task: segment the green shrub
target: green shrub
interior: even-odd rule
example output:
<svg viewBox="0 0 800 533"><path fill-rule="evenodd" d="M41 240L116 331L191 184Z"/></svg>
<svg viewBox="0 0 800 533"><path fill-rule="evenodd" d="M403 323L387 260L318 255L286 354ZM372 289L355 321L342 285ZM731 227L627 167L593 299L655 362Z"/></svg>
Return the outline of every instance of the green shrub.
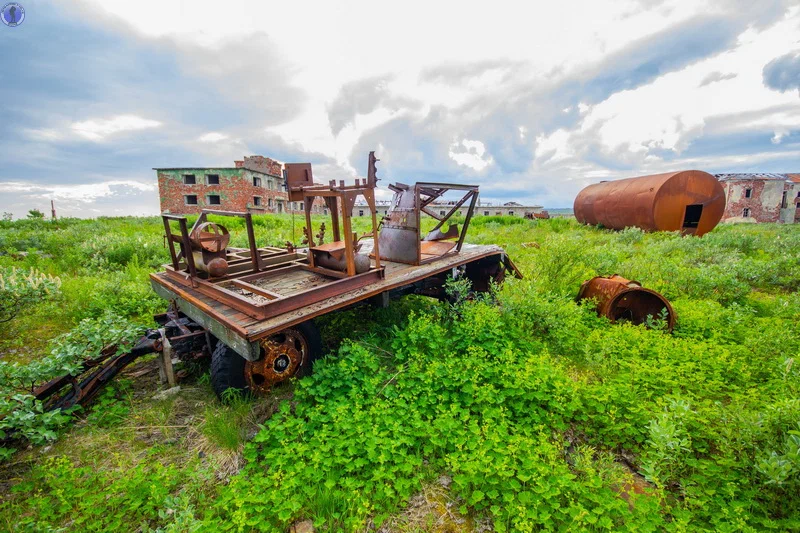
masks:
<svg viewBox="0 0 800 533"><path fill-rule="evenodd" d="M61 283L60 279L44 274L33 269L26 271L14 268L8 268L0 267L0 324L13 320L18 314L40 302L57 294Z"/></svg>

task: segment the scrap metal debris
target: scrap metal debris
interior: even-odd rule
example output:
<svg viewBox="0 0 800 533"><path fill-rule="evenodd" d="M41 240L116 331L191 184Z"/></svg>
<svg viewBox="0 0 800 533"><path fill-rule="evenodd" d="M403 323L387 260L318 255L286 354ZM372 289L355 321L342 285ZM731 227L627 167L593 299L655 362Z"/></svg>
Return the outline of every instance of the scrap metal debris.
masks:
<svg viewBox="0 0 800 533"><path fill-rule="evenodd" d="M646 324L650 321L661 319L665 321L665 330L672 332L677 317L669 301L657 292L643 287L639 282L630 280L615 274L609 277L595 277L582 284L577 299L577 301L591 299L596 301L598 315L608 317L612 322L627 321L637 325Z"/></svg>

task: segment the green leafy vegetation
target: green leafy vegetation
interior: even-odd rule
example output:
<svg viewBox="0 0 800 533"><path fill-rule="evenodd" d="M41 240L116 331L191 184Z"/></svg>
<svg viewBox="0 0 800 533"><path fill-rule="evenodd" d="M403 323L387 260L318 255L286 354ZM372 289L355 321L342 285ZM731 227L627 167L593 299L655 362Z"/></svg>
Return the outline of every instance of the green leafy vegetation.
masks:
<svg viewBox="0 0 800 533"><path fill-rule="evenodd" d="M32 268L28 271L24 271L14 268L1 268L0 273L0 323L10 322L24 309L44 300L58 291L61 283L59 279L39 272Z"/></svg>
<svg viewBox="0 0 800 533"><path fill-rule="evenodd" d="M450 303L409 296L385 309L360 308L319 320L329 355L316 363L313 374L263 399L217 403L203 370L184 380L179 396L155 401L156 373L118 379L87 412L70 414L74 426L64 431L67 420L14 422L33 445L8 455L1 469L0 527L11 530L282 531L307 518L323 531L361 531L385 527L392 531L445 531L442 521L415 522L407 517L421 494L436 494L430 512L464 517L461 530L484 524L497 531L784 531L800 529L800 228L789 225L723 225L701 238L582 227L567 219L536 221L482 216L471 222L469 241L503 245L526 277L507 281L493 298L466 298L470 288L451 284ZM47 376L80 360L77 332L118 325L117 335L144 324L165 305L150 293L146 275L167 259L157 218L0 222L0 267L31 270L62 279L60 292L34 304L3 326L3 355ZM613 272L638 281L671 299L679 320L672 335L658 328L664 317L651 317L650 328L610 323L573 299L582 280ZM256 217L257 239L275 246L293 237L290 216ZM244 244L244 237L232 221L233 243Z"/></svg>

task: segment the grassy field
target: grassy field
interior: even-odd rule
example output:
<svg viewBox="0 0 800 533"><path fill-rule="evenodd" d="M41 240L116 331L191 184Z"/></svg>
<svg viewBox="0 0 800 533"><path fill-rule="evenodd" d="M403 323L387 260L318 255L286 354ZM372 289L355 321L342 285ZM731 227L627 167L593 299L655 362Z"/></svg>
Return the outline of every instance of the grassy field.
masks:
<svg viewBox="0 0 800 533"><path fill-rule="evenodd" d="M57 420L16 416L34 438L0 462L0 531L285 531L298 521L310 519L319 531L790 531L800 526L800 225L723 225L701 238L582 227L569 218L534 221L481 217L472 221L468 241L503 245L526 277L506 282L495 299L452 305L410 296L384 309L364 308L319 319L327 356L315 364L313 375L276 390L269 398L218 403L210 387L207 367L191 368L177 395L155 399L159 386L153 358L141 360L102 394L94 407ZM1 362L37 365L85 342L91 345L114 324L152 326L151 316L165 307L150 290L147 275L168 259L159 218L0 222L0 272L7 278L14 267L59 278L61 287L0 326ZM673 334L607 321L573 300L583 279L615 273L637 280L670 298L679 318ZM258 243L279 245L301 232L288 216L255 217ZM0 375L6 417L15 405L9 375L26 371L8 364ZM241 228L231 227L235 243L245 243Z"/></svg>

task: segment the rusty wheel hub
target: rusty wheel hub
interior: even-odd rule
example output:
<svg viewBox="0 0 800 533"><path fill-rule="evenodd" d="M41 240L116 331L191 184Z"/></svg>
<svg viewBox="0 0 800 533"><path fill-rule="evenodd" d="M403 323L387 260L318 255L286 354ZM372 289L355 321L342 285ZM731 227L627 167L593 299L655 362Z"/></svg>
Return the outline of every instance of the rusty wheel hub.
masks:
<svg viewBox="0 0 800 533"><path fill-rule="evenodd" d="M286 380L296 374L303 364L308 356L308 347L307 342L301 333L293 329L288 329L261 341L261 358L253 362L248 361L245 366L245 379L251 391L257 394L265 394L275 385Z"/></svg>

